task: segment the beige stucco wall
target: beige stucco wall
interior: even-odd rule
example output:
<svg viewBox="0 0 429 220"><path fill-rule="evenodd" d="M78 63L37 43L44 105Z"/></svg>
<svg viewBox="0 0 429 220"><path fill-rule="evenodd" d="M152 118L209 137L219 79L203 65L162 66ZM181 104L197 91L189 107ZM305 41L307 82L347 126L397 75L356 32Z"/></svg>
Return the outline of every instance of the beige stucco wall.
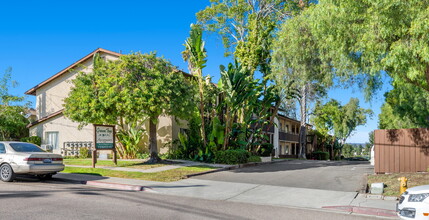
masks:
<svg viewBox="0 0 429 220"><path fill-rule="evenodd" d="M47 84L36 90L36 106L37 114L39 119L50 115L51 114L63 109L64 100L68 95L72 86L72 80L75 79L79 72L88 72L92 70L93 66L93 62L91 58L74 69L63 74L59 77L55 79ZM118 59L117 57L107 54L102 53L100 56L110 60Z"/></svg>
<svg viewBox="0 0 429 220"><path fill-rule="evenodd" d="M93 126L89 125L84 127L80 130L78 128L78 123L73 122L61 115L60 115L30 128L30 136L38 136L42 138L42 144L47 144L47 132L58 132L58 149L54 149L54 153L61 153L61 149L63 146L64 142L93 142ZM160 116L157 127L157 141L159 153L163 154L168 152L170 146L173 140L173 130L178 132L180 129L174 121L171 116ZM148 151L148 132L149 134L148 125L148 121L145 126L146 132L140 146ZM177 133L175 136L177 137Z"/></svg>
<svg viewBox="0 0 429 220"><path fill-rule="evenodd" d="M185 120L178 119L174 117L172 117L172 122L173 126L172 135L173 140L177 140L178 138L178 134L180 133L180 129L188 129L188 122Z"/></svg>
<svg viewBox="0 0 429 220"><path fill-rule="evenodd" d="M39 119L50 115L63 109L64 100L68 95L72 86L72 80L75 79L79 72L87 72L91 71L93 66L91 58L73 70L63 74L63 75L36 90L36 106L38 117ZM64 142L89 141L93 142L93 128L91 124L78 131L78 123L73 122L62 115L60 115L30 128L30 135L36 135L42 138L42 144L47 144L47 132L58 132L59 149L54 150L55 153L61 153L61 148ZM157 127L157 136L159 153L164 153L168 152L169 147L172 143L174 139L177 139L180 128L186 128L186 122L182 120L179 124L170 116L160 116ZM144 126L146 130L143 140L140 144L143 148L148 150L148 131L149 126L147 122ZM113 60L118 57L103 53L99 56L104 57L108 60Z"/></svg>
<svg viewBox="0 0 429 220"><path fill-rule="evenodd" d="M93 65L92 58L79 65L75 68L63 74L40 88L36 89L36 105L37 115L39 119L50 115L63 109L64 100L68 95L72 86L72 80L75 79L79 72L88 72L92 70ZM62 115L58 116L38 124L30 128L30 135L35 135L42 138L42 144L47 144L47 132L58 132L58 149L53 150L56 153L60 153L64 142L93 141L93 129L92 125L85 126L80 131L78 128L78 123L73 122ZM110 55L101 52L100 56L110 60L119 59L115 56Z"/></svg>
<svg viewBox="0 0 429 220"><path fill-rule="evenodd" d="M30 135L34 135L38 136L42 138L42 144L47 144L47 132L58 132L58 148L53 151L55 153L61 153L61 149L64 142L74 142L89 141L93 141L93 129L92 125L85 126L80 131L78 128L78 123L73 122L61 115L60 115L30 128Z"/></svg>
<svg viewBox="0 0 429 220"><path fill-rule="evenodd" d="M157 127L157 138L158 152L162 154L167 153L169 149L172 145L174 141L178 139L178 135L180 132L180 128L187 128L187 122L183 120L176 121L174 117L165 115L159 117ZM146 151L144 152L149 152L149 122L145 122L144 128L146 132L141 142L140 141L140 146Z"/></svg>
<svg viewBox="0 0 429 220"><path fill-rule="evenodd" d="M289 119L284 118L280 118L279 121L281 123L281 127L279 124L279 130L283 132L294 133L294 134L298 134L299 132L300 123L295 121L293 121ZM292 132L292 126L296 127L295 128L295 132ZM289 128L287 129L286 130L286 125Z"/></svg>
<svg viewBox="0 0 429 220"><path fill-rule="evenodd" d="M157 129L157 143L159 151L162 154L168 152L169 146L171 146L173 139L172 135L173 125L172 117L170 116L160 116L158 120Z"/></svg>
<svg viewBox="0 0 429 220"><path fill-rule="evenodd" d="M36 108L38 113L38 117L41 118L48 116L53 113L63 109L64 100L67 96L73 83L70 81L76 78L78 72L82 71L85 72L89 71L92 67L92 59L82 64L89 67L84 69L80 67L72 71L65 73L61 76L42 87L36 90Z"/></svg>

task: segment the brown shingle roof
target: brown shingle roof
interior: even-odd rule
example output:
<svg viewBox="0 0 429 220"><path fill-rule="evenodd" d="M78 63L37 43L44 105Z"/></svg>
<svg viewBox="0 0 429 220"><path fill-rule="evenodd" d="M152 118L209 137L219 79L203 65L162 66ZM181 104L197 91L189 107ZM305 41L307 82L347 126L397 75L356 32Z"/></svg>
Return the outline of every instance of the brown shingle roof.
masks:
<svg viewBox="0 0 429 220"><path fill-rule="evenodd" d="M59 111L53 113L49 115L39 119L27 125L27 128L29 128L38 124L42 122L46 121L55 117L63 114L63 110L59 110Z"/></svg>

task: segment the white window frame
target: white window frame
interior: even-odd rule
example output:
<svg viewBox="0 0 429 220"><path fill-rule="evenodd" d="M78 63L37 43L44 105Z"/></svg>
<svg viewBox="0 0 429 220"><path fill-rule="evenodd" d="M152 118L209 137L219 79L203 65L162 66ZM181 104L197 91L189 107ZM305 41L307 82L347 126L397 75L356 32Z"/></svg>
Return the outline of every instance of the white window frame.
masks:
<svg viewBox="0 0 429 220"><path fill-rule="evenodd" d="M45 133L46 137L46 144L48 144L52 145L52 149L55 150L55 149L59 149L59 132L57 131L49 131ZM50 141L50 134L55 134L56 136L55 144L52 144Z"/></svg>

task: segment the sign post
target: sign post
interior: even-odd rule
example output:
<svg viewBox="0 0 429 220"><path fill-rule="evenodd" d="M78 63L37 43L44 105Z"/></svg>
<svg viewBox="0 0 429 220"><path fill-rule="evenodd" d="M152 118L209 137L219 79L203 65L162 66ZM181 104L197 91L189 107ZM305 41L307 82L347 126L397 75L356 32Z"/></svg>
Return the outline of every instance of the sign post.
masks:
<svg viewBox="0 0 429 220"><path fill-rule="evenodd" d="M117 164L115 142L115 126L111 125L102 125L94 124L94 141L95 147L92 153L92 167L95 168L95 165L97 161L97 151L100 150L112 150L113 152L113 161L116 166Z"/></svg>

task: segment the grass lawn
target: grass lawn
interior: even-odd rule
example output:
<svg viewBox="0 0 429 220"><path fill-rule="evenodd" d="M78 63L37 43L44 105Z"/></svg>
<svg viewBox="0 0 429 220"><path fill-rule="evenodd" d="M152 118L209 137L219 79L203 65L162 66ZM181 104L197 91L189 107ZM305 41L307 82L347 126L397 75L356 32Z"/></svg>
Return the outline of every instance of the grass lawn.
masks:
<svg viewBox="0 0 429 220"><path fill-rule="evenodd" d="M143 160L141 161L135 161L117 160L117 167L124 167L140 169L149 169L158 167L165 166L165 164L143 164ZM90 166L92 166L92 159L64 159L64 164L67 165ZM96 167L101 167L110 166L114 167L115 165L112 160L98 160L96 164Z"/></svg>
<svg viewBox="0 0 429 220"><path fill-rule="evenodd" d="M121 171L116 171L107 169L99 168L89 168L71 167L67 167L61 172L68 173L89 174L110 177L115 177L132 179L136 179L152 181L170 182L179 180L185 178L186 175L207 171L214 169L216 169L212 167L202 166L193 166L189 167L185 167L154 173L129 172Z"/></svg>
<svg viewBox="0 0 429 220"><path fill-rule="evenodd" d="M421 185L429 185L429 173L398 173L394 174L383 174L369 175L368 178L368 184L370 188L371 183L379 183L383 182L385 185L385 187L383 195L388 196L400 196L399 190L399 186L400 182L399 183L398 178L402 177L406 177L408 180L408 188L409 188Z"/></svg>

